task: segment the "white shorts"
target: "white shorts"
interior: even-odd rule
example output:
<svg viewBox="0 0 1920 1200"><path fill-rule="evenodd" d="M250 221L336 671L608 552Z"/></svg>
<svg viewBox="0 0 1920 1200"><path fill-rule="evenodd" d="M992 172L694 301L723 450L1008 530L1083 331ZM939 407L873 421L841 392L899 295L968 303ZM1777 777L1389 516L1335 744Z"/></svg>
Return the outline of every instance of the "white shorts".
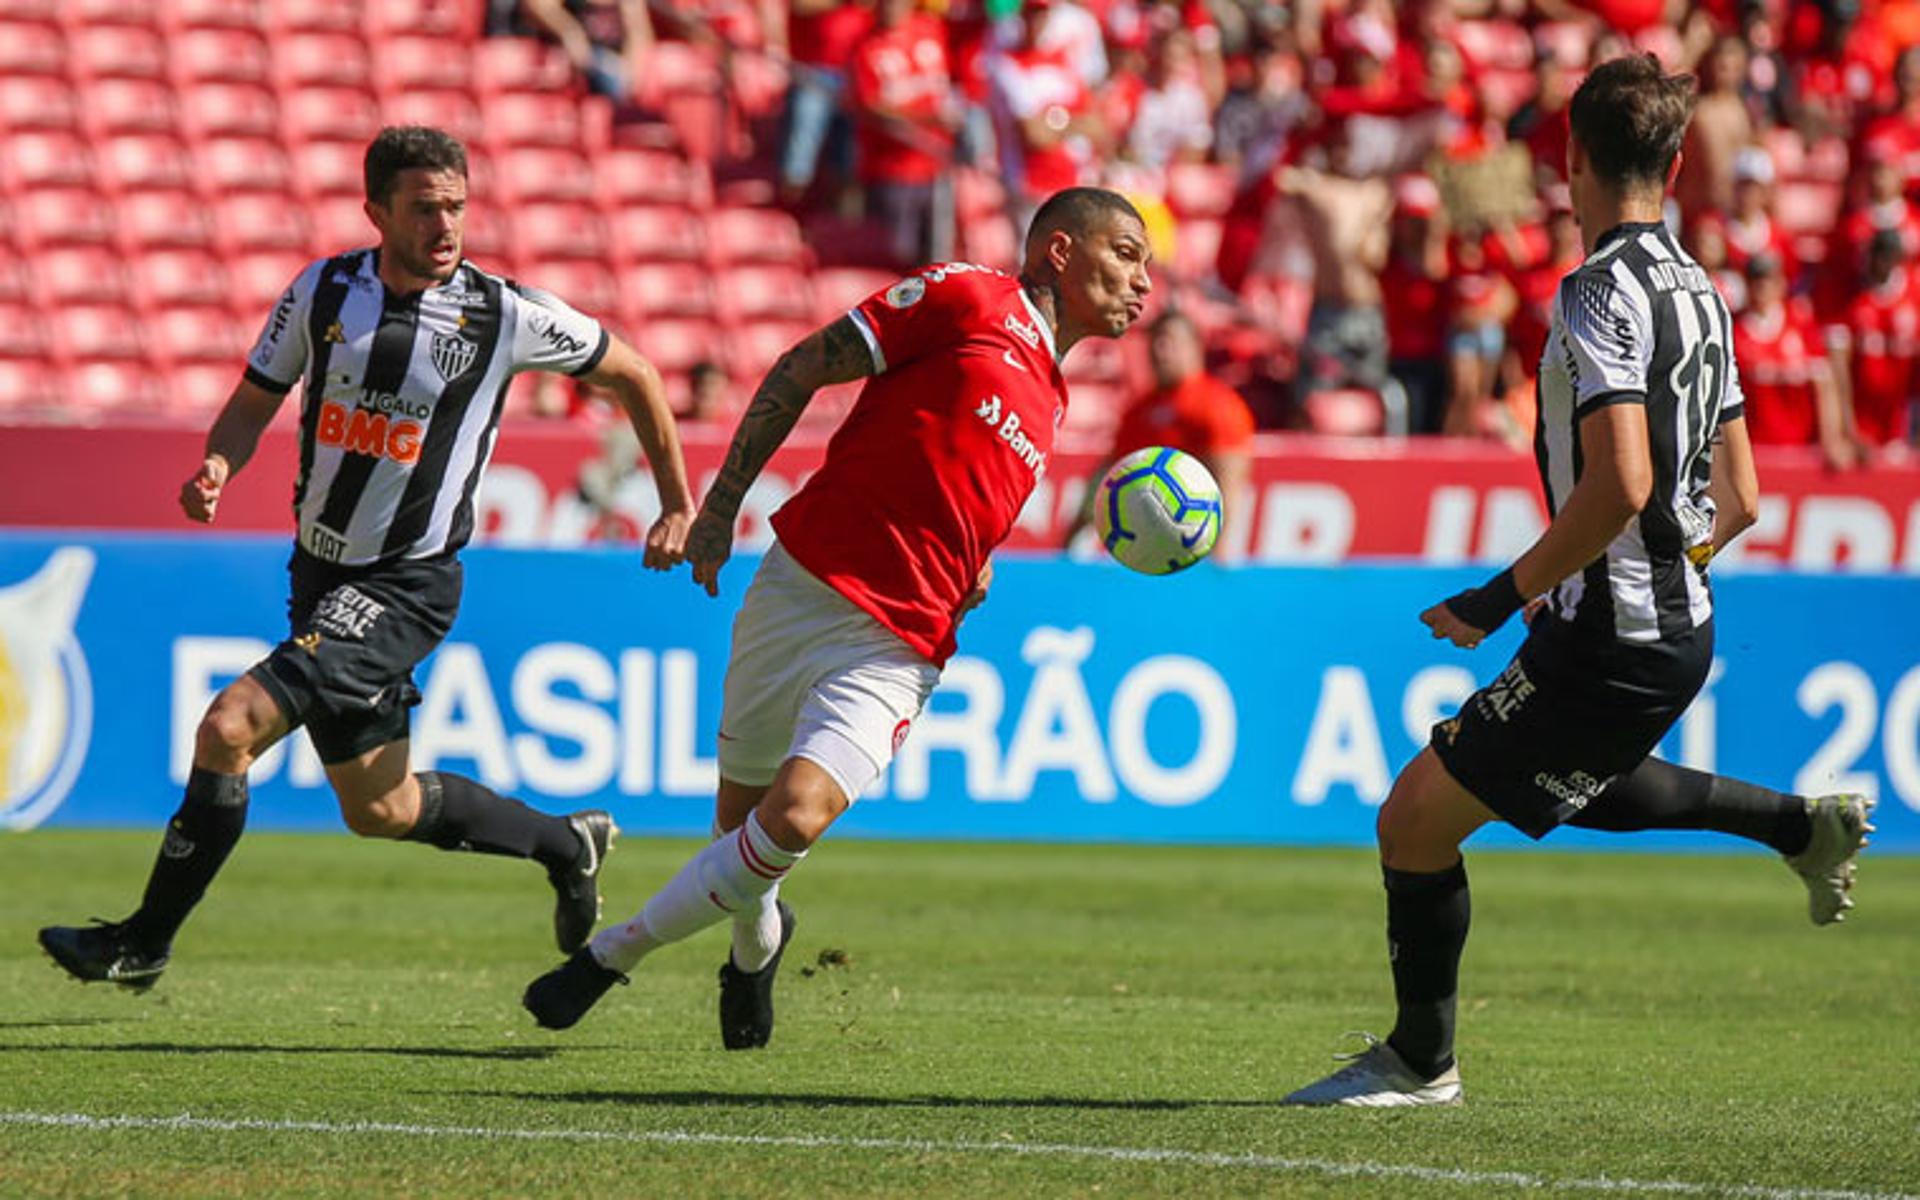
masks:
<svg viewBox="0 0 1920 1200"><path fill-rule="evenodd" d="M731 654L724 685L718 763L722 778L747 786L766 787L787 759L801 756L826 770L852 802L886 769L939 679L938 669L867 613L802 568L776 541L769 549L745 597L733 627Z"/></svg>

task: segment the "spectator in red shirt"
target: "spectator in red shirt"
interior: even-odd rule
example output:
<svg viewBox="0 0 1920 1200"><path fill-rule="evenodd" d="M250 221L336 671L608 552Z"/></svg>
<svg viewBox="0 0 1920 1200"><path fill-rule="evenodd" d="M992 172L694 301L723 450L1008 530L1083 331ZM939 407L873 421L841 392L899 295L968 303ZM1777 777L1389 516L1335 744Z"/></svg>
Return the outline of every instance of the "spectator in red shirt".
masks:
<svg viewBox="0 0 1920 1200"><path fill-rule="evenodd" d="M1828 340L1836 378L1841 381L1856 430L1866 443L1890 451L1904 451L1910 436L1910 408L1916 392L1915 353L1920 334L1920 312L1898 234L1890 230L1875 233L1868 246L1864 286L1845 311L1840 321L1828 327Z"/></svg>
<svg viewBox="0 0 1920 1200"><path fill-rule="evenodd" d="M1407 396L1407 430L1413 434L1439 434L1449 395L1446 353L1447 291L1446 221L1437 186L1426 176L1406 176L1398 183L1389 254L1380 278L1389 350L1389 371Z"/></svg>
<svg viewBox="0 0 1920 1200"><path fill-rule="evenodd" d="M1865 251L1875 234L1889 230L1899 236L1906 261L1920 257L1920 211L1906 197L1907 178L1901 171L1897 147L1885 140L1873 140L1861 147L1867 158L1864 171L1866 194L1863 202L1845 212L1831 232L1817 294L1823 313L1840 312L1851 300L1865 262Z"/></svg>
<svg viewBox="0 0 1920 1200"><path fill-rule="evenodd" d="M1859 455L1811 312L1802 299L1789 299L1783 262L1764 253L1748 260L1745 269L1750 304L1734 322L1735 348L1750 440L1757 445L1819 445L1828 466L1837 469L1853 466Z"/></svg>
<svg viewBox="0 0 1920 1200"><path fill-rule="evenodd" d="M1772 215L1775 172L1771 155L1757 145L1740 149L1735 159L1733 207L1724 224L1730 267L1741 271L1750 259L1763 255L1777 258L1789 281L1798 274L1798 259L1789 236Z"/></svg>
<svg viewBox="0 0 1920 1200"><path fill-rule="evenodd" d="M792 204L811 186L823 153L837 177L843 182L852 176L852 134L843 101L848 84L846 65L853 49L872 24L870 0L791 0L788 11L789 87L785 103L779 173L782 195Z"/></svg>
<svg viewBox="0 0 1920 1200"><path fill-rule="evenodd" d="M1505 351L1505 328L1517 305L1513 287L1488 264L1483 233L1473 229L1453 238L1447 300L1449 315L1448 348L1450 399L1443 429L1447 434L1463 436L1491 436L1518 446L1527 434L1494 395L1497 372Z"/></svg>
<svg viewBox="0 0 1920 1200"><path fill-rule="evenodd" d="M946 47L937 21L918 14L916 0L879 0L876 28L856 47L851 62L852 98L859 140L859 172L871 211L877 211L888 232L888 248L895 266L904 270L946 255L934 253L936 239L944 250L951 238L934 236L933 215L936 186L954 151Z"/></svg>
<svg viewBox="0 0 1920 1200"><path fill-rule="evenodd" d="M1014 210L1010 215L1022 229L1039 198L1078 184L1105 132L1093 110L1092 95L1066 51L1042 49L1041 37L1050 14L1051 0L1027 0L1022 8L1017 43L993 54L987 65L1001 164Z"/></svg>
<svg viewBox="0 0 1920 1200"><path fill-rule="evenodd" d="M1533 157L1536 174L1545 179L1565 183L1568 132L1566 107L1572 92L1572 82L1564 66L1550 49L1542 49L1536 56L1534 67L1536 89L1534 95L1516 111L1507 123L1508 140L1525 144Z"/></svg>
<svg viewBox="0 0 1920 1200"><path fill-rule="evenodd" d="M1899 57L1894 74L1894 102L1889 109L1862 123L1854 155L1856 165L1877 157L1891 160L1909 185L1920 180L1920 46L1911 46Z"/></svg>
<svg viewBox="0 0 1920 1200"><path fill-rule="evenodd" d="M1535 380L1550 331L1560 281L1585 260L1585 252L1573 211L1569 189L1564 185L1556 185L1545 193L1548 203L1547 252L1532 262L1510 266L1508 276L1516 297L1516 307L1508 327L1508 397L1518 403L1509 407L1531 407Z"/></svg>
<svg viewBox="0 0 1920 1200"><path fill-rule="evenodd" d="M1255 422L1249 405L1230 387L1206 372L1204 342L1192 319L1176 309L1167 309L1150 326L1150 356L1156 386L1132 402L1122 415L1106 460L1088 477L1090 482L1102 478L1112 462L1133 451L1152 446L1168 446L1193 455L1206 465L1220 486L1223 499L1223 552L1245 544L1233 535L1232 513L1248 511L1240 505L1248 498L1251 476L1251 455ZM1086 502L1063 538L1069 545L1092 520L1092 504L1098 490L1089 483Z"/></svg>

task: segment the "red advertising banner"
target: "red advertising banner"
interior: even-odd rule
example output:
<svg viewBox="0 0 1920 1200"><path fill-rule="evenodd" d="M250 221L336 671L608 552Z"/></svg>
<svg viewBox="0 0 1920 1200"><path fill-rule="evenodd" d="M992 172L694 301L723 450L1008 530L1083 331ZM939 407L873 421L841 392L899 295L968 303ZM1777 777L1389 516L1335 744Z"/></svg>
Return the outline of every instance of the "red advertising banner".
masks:
<svg viewBox="0 0 1920 1200"><path fill-rule="evenodd" d="M1263 435L1250 498L1227 512L1225 552L1258 563L1319 563L1387 557L1439 564L1509 560L1531 543L1546 521L1532 459L1490 446L1425 439L1388 441ZM0 426L0 527L178 530L188 528L174 500L182 483L197 468L204 436L201 430L172 426L98 428ZM1797 570L1920 571L1920 464L1897 464L1841 474L1825 471L1812 452L1776 451L1762 454L1762 518L1728 557L1746 563ZM609 462L598 434L577 426L528 424L504 427L479 499L479 539L497 544L562 546L635 536L655 512L651 479L629 462ZM217 527L225 531L290 532L289 502L297 458L294 428L282 422L268 432L252 462L223 498ZM1025 512L1008 548L1032 551L1056 548L1083 499L1086 475L1101 464L1094 453L1059 452ZM820 460L822 442L785 448L770 464L742 510L741 549L764 546L767 518ZM724 454L726 434L689 428L685 448L697 489L704 489ZM581 495L583 474L604 504L591 503Z"/></svg>

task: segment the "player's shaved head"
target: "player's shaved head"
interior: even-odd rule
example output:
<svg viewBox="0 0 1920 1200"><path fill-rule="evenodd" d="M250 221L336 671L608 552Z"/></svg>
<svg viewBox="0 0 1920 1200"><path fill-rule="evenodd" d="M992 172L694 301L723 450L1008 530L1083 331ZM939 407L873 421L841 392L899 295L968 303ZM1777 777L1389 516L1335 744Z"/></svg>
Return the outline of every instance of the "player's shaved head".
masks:
<svg viewBox="0 0 1920 1200"><path fill-rule="evenodd" d="M1046 200L1036 212L1028 231L1025 244L1026 256L1030 259L1045 246L1048 239L1054 232L1066 232L1077 240L1085 238L1103 229L1117 216L1129 217L1144 228L1144 221L1135 207L1121 194L1107 189L1088 187L1073 187L1057 192Z"/></svg>

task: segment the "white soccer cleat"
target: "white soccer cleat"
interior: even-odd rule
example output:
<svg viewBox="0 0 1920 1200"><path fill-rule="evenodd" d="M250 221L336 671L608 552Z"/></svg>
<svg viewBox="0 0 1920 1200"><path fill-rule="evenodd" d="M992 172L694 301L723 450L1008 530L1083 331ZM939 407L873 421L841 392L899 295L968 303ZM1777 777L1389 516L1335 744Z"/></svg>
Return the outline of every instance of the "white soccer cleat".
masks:
<svg viewBox="0 0 1920 1200"><path fill-rule="evenodd" d="M1812 834L1806 849L1796 855L1784 856L1784 861L1805 883L1809 896L1809 915L1815 925L1843 922L1846 911L1854 906L1850 893L1854 883L1857 856L1868 843L1867 835L1876 829L1869 820L1876 801L1860 794L1839 794L1807 799Z"/></svg>
<svg viewBox="0 0 1920 1200"><path fill-rule="evenodd" d="M1434 1079L1424 1079L1413 1072L1390 1045L1370 1034L1360 1033L1368 1048L1355 1054L1336 1056L1351 1061L1328 1077L1288 1095L1280 1102L1285 1105L1322 1106L1388 1107L1463 1104L1463 1093L1457 1062Z"/></svg>

